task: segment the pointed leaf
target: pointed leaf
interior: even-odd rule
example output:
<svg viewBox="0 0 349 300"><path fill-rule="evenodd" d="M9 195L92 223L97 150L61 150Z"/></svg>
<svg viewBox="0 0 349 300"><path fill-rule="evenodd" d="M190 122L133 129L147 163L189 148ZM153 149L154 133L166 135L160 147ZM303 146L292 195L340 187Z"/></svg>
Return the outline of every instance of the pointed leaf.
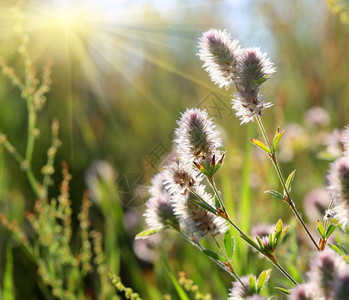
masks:
<svg viewBox="0 0 349 300"><path fill-rule="evenodd" d="M274 190L267 190L269 191L265 191L264 193L272 196L279 199L284 200L284 196L279 192Z"/></svg>
<svg viewBox="0 0 349 300"><path fill-rule="evenodd" d="M277 233L281 231L282 231L283 225L282 219L279 219L276 225L276 231Z"/></svg>
<svg viewBox="0 0 349 300"><path fill-rule="evenodd" d="M289 295L290 293L290 291L284 288L280 287L275 287L275 289L282 293L286 295Z"/></svg>
<svg viewBox="0 0 349 300"><path fill-rule="evenodd" d="M279 132L278 129L277 131L274 138L273 143L273 152L275 152L278 144L281 137L284 133L284 131Z"/></svg>
<svg viewBox="0 0 349 300"><path fill-rule="evenodd" d="M321 237L325 238L325 233L322 223L319 221L318 220L317 230L319 233Z"/></svg>
<svg viewBox="0 0 349 300"><path fill-rule="evenodd" d="M250 275L249 280L249 286L250 290L254 293L256 292L256 280L254 276L252 275Z"/></svg>
<svg viewBox="0 0 349 300"><path fill-rule="evenodd" d="M266 152L271 154L271 152L267 146L262 143L262 142L256 139L250 139L251 142L256 146Z"/></svg>
<svg viewBox="0 0 349 300"><path fill-rule="evenodd" d="M246 235L241 235L239 236L247 242L247 243L258 251L260 251L260 249L256 242Z"/></svg>
<svg viewBox="0 0 349 300"><path fill-rule="evenodd" d="M286 181L286 187L289 193L290 191L291 193L292 185L293 181L295 176L296 170L293 170L289 175Z"/></svg>
<svg viewBox="0 0 349 300"><path fill-rule="evenodd" d="M215 206L219 208L221 208L221 206L218 198L215 194Z"/></svg>
<svg viewBox="0 0 349 300"><path fill-rule="evenodd" d="M207 210L212 213L216 215L217 215L217 211L211 206L206 202L203 202L199 200L192 199L189 201L191 201Z"/></svg>
<svg viewBox="0 0 349 300"><path fill-rule="evenodd" d="M147 229L137 234L135 238L137 240L141 239L145 239L154 234L161 231L166 229L168 227L162 227L164 228L154 229Z"/></svg>
<svg viewBox="0 0 349 300"><path fill-rule="evenodd" d="M257 236L256 235L256 239L260 247L260 249L263 249L264 247L263 243L259 237Z"/></svg>
<svg viewBox="0 0 349 300"><path fill-rule="evenodd" d="M231 235L230 230L227 230L224 236L224 245L225 249L228 259L231 259L233 252L233 244Z"/></svg>
<svg viewBox="0 0 349 300"><path fill-rule="evenodd" d="M257 293L259 293L265 284L268 280L270 276L271 270L272 269L270 269L263 271L259 276L257 282Z"/></svg>
<svg viewBox="0 0 349 300"><path fill-rule="evenodd" d="M336 228L336 226L331 224L327 227L325 235L326 237L327 240Z"/></svg>
<svg viewBox="0 0 349 300"><path fill-rule="evenodd" d="M222 256L215 252L208 249L204 249L203 252L204 253L208 256L218 261L220 261L224 263L227 261L222 257Z"/></svg>
<svg viewBox="0 0 349 300"><path fill-rule="evenodd" d="M343 255L343 253L340 248L339 249L336 245L328 244L329 248L330 247L336 252L340 255Z"/></svg>

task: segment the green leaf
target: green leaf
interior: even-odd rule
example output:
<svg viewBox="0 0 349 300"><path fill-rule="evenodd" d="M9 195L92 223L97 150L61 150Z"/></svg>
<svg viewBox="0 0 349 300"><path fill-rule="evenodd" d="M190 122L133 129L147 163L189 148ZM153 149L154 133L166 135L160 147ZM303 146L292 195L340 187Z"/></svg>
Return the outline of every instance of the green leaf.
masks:
<svg viewBox="0 0 349 300"><path fill-rule="evenodd" d="M279 192L274 190L267 190L269 191L265 191L264 193L272 196L279 199L284 200L284 196Z"/></svg>
<svg viewBox="0 0 349 300"><path fill-rule="evenodd" d="M200 201L201 200L190 199L190 201L191 201L207 210L212 213L216 215L217 215L217 212L215 208L214 208L206 202Z"/></svg>
<svg viewBox="0 0 349 300"><path fill-rule="evenodd" d="M278 233L282 231L283 225L282 219L279 219L276 225L276 232Z"/></svg>
<svg viewBox="0 0 349 300"><path fill-rule="evenodd" d="M156 229L147 229L137 234L135 238L136 240L141 239L145 239L154 234L163 230L167 229L167 227L162 227L164 228Z"/></svg>
<svg viewBox="0 0 349 300"><path fill-rule="evenodd" d="M249 286L250 290L254 293L256 292L256 280L254 276L252 275L250 275L249 280Z"/></svg>
<svg viewBox="0 0 349 300"><path fill-rule="evenodd" d="M275 287L275 289L282 293L286 295L289 295L290 293L290 291L284 288L280 287Z"/></svg>
<svg viewBox="0 0 349 300"><path fill-rule="evenodd" d="M270 269L263 271L259 276L257 282L257 293L259 293L265 284L268 280L270 276L271 270L272 269Z"/></svg>
<svg viewBox="0 0 349 300"><path fill-rule="evenodd" d="M260 249L263 249L264 247L263 243L259 237L257 236L256 235L256 239L260 247Z"/></svg>
<svg viewBox="0 0 349 300"><path fill-rule="evenodd" d="M293 170L289 175L286 181L286 187L289 193L291 192L292 186L293 181L295 176L296 170Z"/></svg>
<svg viewBox="0 0 349 300"><path fill-rule="evenodd" d="M250 139L251 142L256 146L266 152L270 154L271 154L271 152L269 148L260 141L256 139Z"/></svg>
<svg viewBox="0 0 349 300"><path fill-rule="evenodd" d="M325 236L327 240L336 228L336 226L331 224L327 227L325 235Z"/></svg>
<svg viewBox="0 0 349 300"><path fill-rule="evenodd" d="M225 260L222 256L215 252L208 249L204 249L203 252L204 253L208 256L216 260L220 261L224 263L226 262L226 258Z"/></svg>
<svg viewBox="0 0 349 300"><path fill-rule="evenodd" d="M239 236L247 242L247 243L258 251L260 251L260 249L256 242L246 235L241 235Z"/></svg>
<svg viewBox="0 0 349 300"><path fill-rule="evenodd" d="M317 230L319 233L321 237L325 238L325 233L322 223L319 221L318 220Z"/></svg>
<svg viewBox="0 0 349 300"><path fill-rule="evenodd" d="M273 151L275 154L276 149L280 139L284 132L284 131L279 132L279 127L275 135L273 142Z"/></svg>
<svg viewBox="0 0 349 300"><path fill-rule="evenodd" d="M343 253L340 248L339 249L336 245L328 244L329 248L330 247L336 252L341 255L343 255Z"/></svg>
<svg viewBox="0 0 349 300"><path fill-rule="evenodd" d="M224 245L225 249L228 259L231 259L233 254L233 240L231 236L230 230L227 230L224 236Z"/></svg>

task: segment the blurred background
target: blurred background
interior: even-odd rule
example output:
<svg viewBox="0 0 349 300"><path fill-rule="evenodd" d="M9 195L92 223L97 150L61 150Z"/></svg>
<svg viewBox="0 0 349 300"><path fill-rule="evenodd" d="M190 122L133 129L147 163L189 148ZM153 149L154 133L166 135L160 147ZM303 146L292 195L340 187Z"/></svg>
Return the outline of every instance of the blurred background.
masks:
<svg viewBox="0 0 349 300"><path fill-rule="evenodd" d="M53 119L59 119L61 143L55 165L54 183L50 189L50 197L56 197L61 179L61 161L67 162L73 177L70 189L74 221L80 208L83 191L89 187L93 203L90 216L94 229L114 236L105 246L107 258L124 283L134 288L146 299L161 299L165 293L178 298L170 277L159 256L160 251L175 275L183 270L205 293L211 293L214 299L225 299L231 286L231 278L174 233L159 234L149 241L134 241L134 236L146 227L142 216L147 198L147 186L172 148L173 131L181 112L190 106L206 109L221 131L227 156L217 180L232 217L248 232L259 223L275 223L280 217L293 228L279 253L281 262L288 260L287 270L298 280L302 280L306 262L300 255L308 246L288 207L264 194L264 190L280 188L269 160L250 145L247 138L261 138L253 124L240 126L230 103L233 91L220 90L212 84L197 55L198 38L209 28L225 29L245 47L259 46L276 65L277 71L263 88L263 92L274 105L262 117L271 137L278 126L286 131L281 141L279 158L285 176L297 168L293 196L297 206L313 231L322 209L328 205L329 199L322 189L330 162L341 153L340 135L343 128L349 121L349 87L348 26L327 8L325 1L306 0L294 1L261 0L211 1L134 1L88 0L80 1L23 1L22 16L23 28L30 38L29 53L39 71L48 58L52 60L52 85L45 105L38 115L39 136L36 143L33 161L33 172L40 178L41 167L46 163L46 152L51 142L50 125ZM0 211L29 231L24 212L32 211L36 197L16 161L0 147ZM26 148L27 109L18 89L3 75L0 79L0 129L20 152ZM19 43L14 26L13 1L2 0L0 4L0 56L22 76L24 67L17 50ZM27 259L18 245L14 244L14 279L17 298L41 299L36 266ZM236 269L240 275L255 274L272 266L250 250L237 237ZM0 283L4 276L5 246L10 237L5 229L0 228ZM96 177L110 183L108 195L101 195ZM289 287L276 269L271 276L279 285ZM107 222L109 213L114 221ZM316 188L318 193L309 195Z"/></svg>

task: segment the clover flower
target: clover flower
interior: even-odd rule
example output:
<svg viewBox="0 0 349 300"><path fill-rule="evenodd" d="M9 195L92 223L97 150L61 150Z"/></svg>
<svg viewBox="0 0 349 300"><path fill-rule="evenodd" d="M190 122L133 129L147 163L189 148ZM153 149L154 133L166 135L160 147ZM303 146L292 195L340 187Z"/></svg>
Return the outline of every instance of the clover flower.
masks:
<svg viewBox="0 0 349 300"><path fill-rule="evenodd" d="M175 215L173 205L171 201L171 198L165 187L164 177L164 171L154 177L152 181L152 185L150 189L152 196L146 203L146 210L144 214L145 218L147 224L150 229L160 229L165 227L169 225L175 228L178 228L178 221Z"/></svg>
<svg viewBox="0 0 349 300"><path fill-rule="evenodd" d="M342 137L342 141L344 149L344 154L345 156L349 156L349 125L347 125L344 130Z"/></svg>
<svg viewBox="0 0 349 300"><path fill-rule="evenodd" d="M195 236L196 239L199 240L203 239L207 234L211 234L213 236L223 233L227 230L228 226L226 221L220 217L217 216L198 205L192 200L199 200L191 193L186 195L178 194L174 195L172 199L175 208L175 212L179 219L181 224L183 224L185 228L182 228L191 236ZM214 207L214 200L213 196L205 192L204 186L201 185L195 188L195 193L199 195L204 201Z"/></svg>
<svg viewBox="0 0 349 300"><path fill-rule="evenodd" d="M255 116L263 116L262 111L272 105L271 103L265 103L265 97L259 93L260 87L275 71L273 64L270 60L266 58L266 53L262 54L259 48L246 48L242 53L238 60L236 86L238 91L234 94L234 98L232 101L233 107L236 111L236 116L241 119L241 124L251 122Z"/></svg>
<svg viewBox="0 0 349 300"><path fill-rule="evenodd" d="M166 188L171 195L179 193L182 194L186 194L193 188L197 186L203 180L202 175L189 164L186 163L181 160L177 161L179 162L174 162L167 166L164 172L164 183L166 186Z"/></svg>
<svg viewBox="0 0 349 300"><path fill-rule="evenodd" d="M324 299L333 299L334 288L335 284L338 279L338 275L349 268L344 259L332 250L326 250L321 252L314 258L310 264L311 268L308 275L311 288L318 298L324 297Z"/></svg>
<svg viewBox="0 0 349 300"><path fill-rule="evenodd" d="M344 300L349 299L349 270L347 269L339 274L339 276L338 276L334 286L334 299L339 300Z"/></svg>
<svg viewBox="0 0 349 300"><path fill-rule="evenodd" d="M207 112L196 108L191 108L182 113L180 120L177 122L178 126L175 131L176 137L174 141L177 145L177 151L181 159L187 163L191 164L195 161L199 163L203 160L210 158L214 155L219 154L217 148L222 147L222 141L219 132L215 130L215 126L211 119L208 116ZM221 158L217 156L217 160Z"/></svg>
<svg viewBox="0 0 349 300"><path fill-rule="evenodd" d="M311 286L308 284L302 284L297 286L293 289L292 289L288 299L291 300L313 300L312 291Z"/></svg>
<svg viewBox="0 0 349 300"><path fill-rule="evenodd" d="M252 291L250 287L250 276L245 276L240 278L243 283L249 292L247 292L245 288L243 286L239 281L233 282L233 287L230 291L228 300L238 300L245 299L251 296L253 296L254 293Z"/></svg>
<svg viewBox="0 0 349 300"><path fill-rule="evenodd" d="M224 87L228 90L234 80L237 63L237 59L240 55L241 52L239 44L237 40L232 41L230 35L225 31L211 29L203 33L203 35L199 41L199 51L198 55L204 63L203 67L209 74L211 80L221 88Z"/></svg>
<svg viewBox="0 0 349 300"><path fill-rule="evenodd" d="M90 197L95 203L99 203L107 193L106 188L110 188L115 185L115 181L117 176L115 171L111 165L106 161L94 161L90 166L86 172L85 176L85 180L88 188L90 192Z"/></svg>
<svg viewBox="0 0 349 300"><path fill-rule="evenodd" d="M336 160L335 162L331 164L329 174L327 178L329 182L328 189L332 196L334 200L332 209L334 213L334 217L338 220L339 224L346 228L349 224L349 157L343 157Z"/></svg>

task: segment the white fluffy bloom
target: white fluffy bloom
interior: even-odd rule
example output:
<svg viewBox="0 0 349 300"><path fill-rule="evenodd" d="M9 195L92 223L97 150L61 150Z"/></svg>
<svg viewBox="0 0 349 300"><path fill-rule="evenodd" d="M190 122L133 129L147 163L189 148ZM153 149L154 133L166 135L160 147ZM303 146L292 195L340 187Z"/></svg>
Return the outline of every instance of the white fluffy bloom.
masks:
<svg viewBox="0 0 349 300"><path fill-rule="evenodd" d="M237 40L232 41L230 35L224 29L224 31L213 29L204 32L199 42L199 47L200 49L198 55L204 63L203 67L209 73L211 80L221 88L224 87L228 89L234 81L234 74L236 70L237 60L241 52L239 44Z"/></svg>
<svg viewBox="0 0 349 300"><path fill-rule="evenodd" d="M198 199L192 194L183 195L181 194L177 194L172 197L175 213L185 228L182 228L187 231L189 235L194 235L198 241L203 238L208 234L215 236L222 233L226 231L228 227L226 222L222 217L217 216L191 201L193 199ZM195 192L210 205L214 207L214 199L211 194L206 193L203 186L195 187Z"/></svg>
<svg viewBox="0 0 349 300"><path fill-rule="evenodd" d="M265 97L259 93L261 84L271 77L271 76L275 71L273 64L270 60L266 58L266 53L261 53L260 48L245 48L238 60L236 81L237 91L234 95L234 99L232 101L233 107L236 111L236 116L240 119L242 124L252 121L254 116L263 116L262 111L272 105L271 103L265 103Z"/></svg>
<svg viewBox="0 0 349 300"><path fill-rule="evenodd" d="M343 157L336 160L335 162L331 164L329 174L327 178L329 183L328 188L330 193L334 200L332 209L334 213L334 216L344 228L347 228L349 224L349 157Z"/></svg>
<svg viewBox="0 0 349 300"><path fill-rule="evenodd" d="M199 171L194 169L191 164L188 164L180 160L178 162L174 162L167 166L164 172L164 182L168 191L171 195L179 193L180 194L188 194L189 190L199 185L203 178Z"/></svg>
<svg viewBox="0 0 349 300"><path fill-rule="evenodd" d="M208 116L207 112L196 108L191 108L182 113L181 118L178 122L178 127L175 132L176 136L175 141L177 145L177 151L181 159L189 164L193 164L193 162L201 163L202 160L211 159L213 155L216 155L216 160L220 159L223 154L216 149L222 146L222 141L219 132L215 130L215 126L211 119Z"/></svg>
<svg viewBox="0 0 349 300"><path fill-rule="evenodd" d="M349 125L347 125L344 130L342 138L343 148L344 146L344 154L345 156L349 156Z"/></svg>
<svg viewBox="0 0 349 300"><path fill-rule="evenodd" d="M243 283L247 289L249 291L247 291L239 281L233 282L233 287L230 291L228 300L240 300L245 299L251 296L253 296L254 293L251 291L249 283L250 282L249 280L250 276L245 276L240 278Z"/></svg>

